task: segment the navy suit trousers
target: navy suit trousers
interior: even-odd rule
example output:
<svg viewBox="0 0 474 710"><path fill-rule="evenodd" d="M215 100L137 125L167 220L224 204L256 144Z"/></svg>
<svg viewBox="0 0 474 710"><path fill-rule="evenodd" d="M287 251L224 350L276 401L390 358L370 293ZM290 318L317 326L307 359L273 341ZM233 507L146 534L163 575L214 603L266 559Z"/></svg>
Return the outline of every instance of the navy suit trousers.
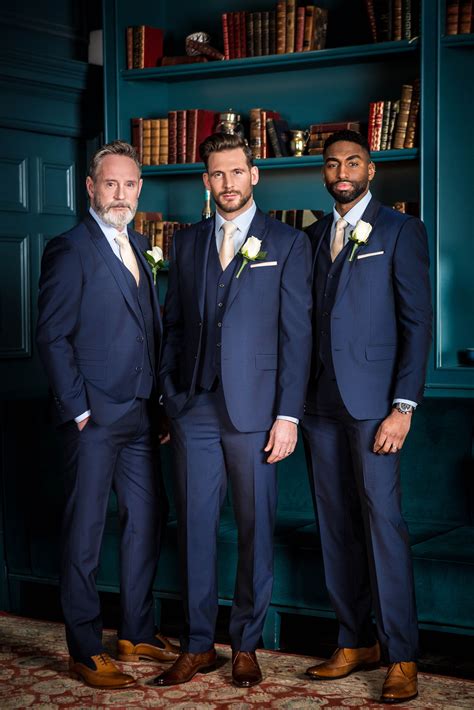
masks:
<svg viewBox="0 0 474 710"><path fill-rule="evenodd" d="M213 646L218 604L217 575L217 538L221 506L226 495L228 478L231 484L233 505L238 531L238 558L237 575L230 624L231 643L234 650L254 651L259 642L271 597L273 578L273 540L277 495L276 466L267 464L264 449L268 439L268 432L241 433L231 424L220 385L216 391L197 394L178 417L172 420L172 440L175 459L176 493L186 626L182 643L182 650L194 653L207 651Z"/></svg>
<svg viewBox="0 0 474 710"><path fill-rule="evenodd" d="M316 401L311 402L311 413L305 416L302 425L313 484L321 537L327 589L340 624L338 646L351 648L366 647L375 643L371 620L371 608L375 613L378 637L389 662L414 661L417 654L418 636L412 565L407 527L402 517L399 466L400 454L380 455L373 453L373 442L381 420L357 420L350 416L343 404L335 381L324 370L318 381Z"/></svg>
<svg viewBox="0 0 474 710"><path fill-rule="evenodd" d="M110 492L112 488L116 492L121 530L120 554L121 598L121 625L118 631L119 638L127 639L134 643L154 641L154 622L152 588L158 555L160 526L158 453L152 440L147 400L136 399L128 413L114 423L106 426L97 425L92 419L80 433L75 423L70 422L62 427L65 447L67 499L63 522L63 538L61 588L61 598L69 650L75 660L103 653L100 602L95 582Z"/></svg>

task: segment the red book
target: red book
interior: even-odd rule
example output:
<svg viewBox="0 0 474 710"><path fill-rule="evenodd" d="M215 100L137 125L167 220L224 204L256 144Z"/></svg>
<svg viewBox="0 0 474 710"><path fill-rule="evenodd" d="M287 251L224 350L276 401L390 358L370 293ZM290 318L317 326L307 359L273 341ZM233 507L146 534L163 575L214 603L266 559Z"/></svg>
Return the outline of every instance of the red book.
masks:
<svg viewBox="0 0 474 710"><path fill-rule="evenodd" d="M227 13L228 30L229 52L229 58L233 60L236 56L235 51L234 25L234 21L233 12Z"/></svg>
<svg viewBox="0 0 474 710"><path fill-rule="evenodd" d="M234 58L241 58L241 40L240 17L240 12L234 12L233 15L234 52Z"/></svg>
<svg viewBox="0 0 474 710"><path fill-rule="evenodd" d="M145 25L140 25L133 40L137 42L136 51L136 55L138 59L138 68L146 68L158 66L163 56L163 30Z"/></svg>
<svg viewBox="0 0 474 710"><path fill-rule="evenodd" d="M373 137L375 122L376 106L377 102L371 102L369 105L368 129L367 138L370 150L372 146Z"/></svg>
<svg viewBox="0 0 474 710"><path fill-rule="evenodd" d="M186 163L186 110L179 110L175 113L177 113L177 132L176 130L177 138L177 163Z"/></svg>
<svg viewBox="0 0 474 710"><path fill-rule="evenodd" d="M186 162L191 163L200 162L199 147L203 140L213 133L216 122L217 115L214 111L199 109L188 109L186 113Z"/></svg>
<svg viewBox="0 0 474 710"><path fill-rule="evenodd" d="M295 39L295 52L302 52L303 50L304 39L305 17L305 7L302 6L297 8L296 22Z"/></svg>
<svg viewBox="0 0 474 710"><path fill-rule="evenodd" d="M239 13L240 17L240 56L243 58L247 57L247 38L246 19L247 14L244 10Z"/></svg>
<svg viewBox="0 0 474 710"><path fill-rule="evenodd" d="M169 136L168 159L170 164L175 164L178 162L177 159L177 111L173 110L168 112L168 138Z"/></svg>
<svg viewBox="0 0 474 710"><path fill-rule="evenodd" d="M230 13L222 13L222 24L223 40L224 56L226 60L230 59L229 33L228 14Z"/></svg>

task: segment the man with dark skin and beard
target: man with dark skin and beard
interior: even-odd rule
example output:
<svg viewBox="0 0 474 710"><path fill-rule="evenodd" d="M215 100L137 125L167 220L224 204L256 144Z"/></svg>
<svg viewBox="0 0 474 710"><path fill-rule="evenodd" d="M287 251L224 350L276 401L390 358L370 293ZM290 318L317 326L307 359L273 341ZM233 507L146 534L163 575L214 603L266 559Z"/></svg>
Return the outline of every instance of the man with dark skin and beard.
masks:
<svg viewBox="0 0 474 710"><path fill-rule="evenodd" d="M326 139L323 172L326 187L335 200L334 211L309 229L313 250L313 345L312 366L303 427L319 522L327 588L339 622L338 649L329 660L306 671L314 680L333 680L380 664L381 650L390 665L382 692L382 703L403 703L417 696L417 620L408 532L401 514L399 465L401 448L409 431L413 413L422 397L426 363L431 340L431 307L427 237L422 221L383 206L372 197L368 187L376 174L365 138L353 131L341 131ZM372 628L371 610L375 612L378 641Z"/></svg>
<svg viewBox="0 0 474 710"><path fill-rule="evenodd" d="M156 289L143 253L149 249L148 239L127 227L135 215L142 183L138 158L132 146L119 140L100 148L92 158L86 183L91 206L89 213L79 225L49 242L43 257L40 284L37 342L39 353L48 376L65 452L66 506L63 521L61 575L61 596L72 675L97 688L123 688L136 682L132 676L120 671L103 647L100 602L95 582L110 490L115 490L121 527L121 623L118 634L118 659L132 663L144 659L161 662L175 660L180 650L155 631L152 587L158 556L161 501L157 436L152 434L151 403L156 392L157 364L161 334L161 319Z"/></svg>
<svg viewBox="0 0 474 710"><path fill-rule="evenodd" d="M248 145L237 135L215 134L201 144L201 156L206 166L203 183L211 191L217 207L216 216L175 234L164 313L164 332L160 374L166 410L171 419L171 439L175 459L176 499L185 617L181 657L154 682L161 687L190 681L195 674L215 667L214 635L218 604L216 559L219 516L229 478L238 533L238 569L229 629L233 651L232 678L235 685L249 688L263 679L254 650L259 643L271 595L273 576L273 532L276 509L276 463L291 454L295 448L309 371L311 340L311 250L306 235L263 214L253 202L253 188L259 177Z"/></svg>

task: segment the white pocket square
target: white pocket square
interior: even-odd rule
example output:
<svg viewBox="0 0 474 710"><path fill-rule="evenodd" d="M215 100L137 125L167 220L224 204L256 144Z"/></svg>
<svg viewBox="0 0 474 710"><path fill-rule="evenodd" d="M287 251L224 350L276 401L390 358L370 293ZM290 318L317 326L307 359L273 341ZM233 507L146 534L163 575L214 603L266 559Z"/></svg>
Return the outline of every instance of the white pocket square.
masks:
<svg viewBox="0 0 474 710"><path fill-rule="evenodd" d="M266 262L254 263L250 264L250 268L255 268L273 266L277 266L278 262L276 261L270 261Z"/></svg>
<svg viewBox="0 0 474 710"><path fill-rule="evenodd" d="M361 254L356 257L357 259L361 259L384 254L384 251L378 251L374 252Z"/></svg>

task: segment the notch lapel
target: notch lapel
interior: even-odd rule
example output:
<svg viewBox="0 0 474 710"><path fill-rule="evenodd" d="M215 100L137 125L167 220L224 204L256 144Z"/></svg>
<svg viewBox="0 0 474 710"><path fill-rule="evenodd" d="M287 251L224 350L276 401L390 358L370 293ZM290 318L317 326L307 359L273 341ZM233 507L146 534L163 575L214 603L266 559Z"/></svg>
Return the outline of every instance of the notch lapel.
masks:
<svg viewBox="0 0 474 710"><path fill-rule="evenodd" d="M267 222L265 214L257 208L257 210L250 225L246 239L253 236L262 241L260 251L268 251L268 246L266 243L267 229ZM228 298L226 308L226 315L232 304L243 285L247 279L250 271L248 262L238 278L236 277L241 265L243 257L239 254L237 257L237 265L235 274L230 285Z"/></svg>
<svg viewBox="0 0 474 710"><path fill-rule="evenodd" d="M147 279L150 289L154 314L159 334L161 335L162 327L160 307L157 288L154 283L151 268L146 259L139 243L139 239L140 235L134 231L128 230L129 237L130 241L134 248L134 252L142 267L142 271Z"/></svg>
<svg viewBox="0 0 474 710"><path fill-rule="evenodd" d="M195 252L195 279L199 312L202 320L204 316L204 312L207 272L209 253L215 234L215 217L203 222L199 225L196 237Z"/></svg>

